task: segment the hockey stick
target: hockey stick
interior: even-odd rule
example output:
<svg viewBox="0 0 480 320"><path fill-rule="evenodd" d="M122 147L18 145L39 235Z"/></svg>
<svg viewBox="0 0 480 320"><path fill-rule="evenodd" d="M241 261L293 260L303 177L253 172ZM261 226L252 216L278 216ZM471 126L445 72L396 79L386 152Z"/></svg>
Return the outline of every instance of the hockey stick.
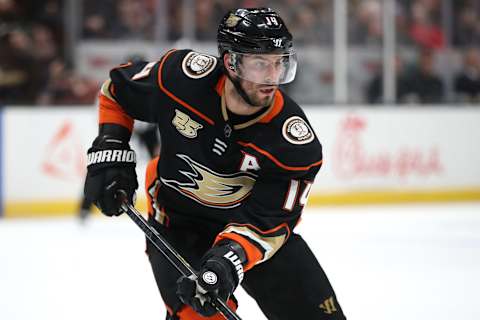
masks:
<svg viewBox="0 0 480 320"><path fill-rule="evenodd" d="M144 233L151 242L167 259L182 275L193 278L194 280L198 278L197 273L189 263L148 223L138 210L133 205L129 203L126 193L123 191L118 191L118 198L121 199L121 208L135 223ZM214 306L216 310L224 316L226 320L242 320L224 301L218 297L213 301L209 302Z"/></svg>

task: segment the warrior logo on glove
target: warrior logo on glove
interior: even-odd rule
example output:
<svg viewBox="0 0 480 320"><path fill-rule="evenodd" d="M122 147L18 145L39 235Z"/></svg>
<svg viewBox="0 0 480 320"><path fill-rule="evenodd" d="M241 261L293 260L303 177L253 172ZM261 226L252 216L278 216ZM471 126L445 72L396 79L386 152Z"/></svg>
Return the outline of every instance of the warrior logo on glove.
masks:
<svg viewBox="0 0 480 320"><path fill-rule="evenodd" d="M134 150L103 150L99 151L93 152L87 155L87 166L94 164L108 162L119 162L136 163L136 156Z"/></svg>

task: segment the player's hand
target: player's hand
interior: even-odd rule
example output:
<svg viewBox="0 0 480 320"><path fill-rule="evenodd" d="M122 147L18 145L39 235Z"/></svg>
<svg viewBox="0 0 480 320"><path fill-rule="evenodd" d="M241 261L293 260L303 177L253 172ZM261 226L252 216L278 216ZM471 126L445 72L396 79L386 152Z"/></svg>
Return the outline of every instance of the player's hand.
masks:
<svg viewBox="0 0 480 320"><path fill-rule="evenodd" d="M196 312L205 317L213 316L217 312L211 303L218 297L226 302L239 283L237 272L234 271L232 262L221 256L211 256L203 263L197 279L189 278L182 275L177 282L177 295L183 303L192 307Z"/></svg>
<svg viewBox="0 0 480 320"><path fill-rule="evenodd" d="M120 209L120 199L116 198L119 190L125 190L129 201L133 203L135 191L138 187L137 177L135 169L136 159L134 151L130 149L129 144L114 137L106 136L99 136L95 140L92 146L88 151L87 175L84 188L85 197L96 205L104 214L109 216L118 215L122 213Z"/></svg>

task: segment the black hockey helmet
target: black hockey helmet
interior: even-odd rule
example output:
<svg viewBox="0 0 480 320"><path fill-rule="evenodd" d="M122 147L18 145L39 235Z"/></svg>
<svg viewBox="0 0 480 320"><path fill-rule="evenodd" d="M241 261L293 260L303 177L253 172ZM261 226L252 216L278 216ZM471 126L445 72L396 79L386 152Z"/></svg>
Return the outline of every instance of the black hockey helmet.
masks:
<svg viewBox="0 0 480 320"><path fill-rule="evenodd" d="M223 18L219 25L217 35L218 49L221 57L227 51L256 54L267 53L290 53L293 49L293 44L292 37L281 17L273 10L269 8L243 8L229 11Z"/></svg>
<svg viewBox="0 0 480 320"><path fill-rule="evenodd" d="M237 77L256 83L273 85L289 83L295 78L297 63L296 55L293 46L292 36L281 17L276 12L269 8L243 8L229 11L223 18L218 27L217 38L219 54L222 58L226 53L230 54L229 61L226 67L234 72ZM269 59L260 60L262 55L268 55Z"/></svg>

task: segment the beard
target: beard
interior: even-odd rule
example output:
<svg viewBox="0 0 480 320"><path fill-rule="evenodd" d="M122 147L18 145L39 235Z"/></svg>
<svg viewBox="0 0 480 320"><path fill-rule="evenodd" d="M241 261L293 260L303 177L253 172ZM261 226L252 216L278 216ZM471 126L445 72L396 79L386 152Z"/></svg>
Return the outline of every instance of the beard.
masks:
<svg viewBox="0 0 480 320"><path fill-rule="evenodd" d="M248 105L246 106L256 109L270 107L274 99L275 93L279 86L273 85L261 85L241 78L228 72L227 71L227 76L230 80L234 86L234 93ZM264 91L266 88L271 90L270 95L265 92L261 92L262 88Z"/></svg>
<svg viewBox="0 0 480 320"><path fill-rule="evenodd" d="M272 104L274 96L272 95L271 97L265 96L267 97L259 97L258 94L252 93L254 94L251 94L247 93L247 95L253 104L247 104L250 106L256 108L266 108L270 106Z"/></svg>
<svg viewBox="0 0 480 320"><path fill-rule="evenodd" d="M277 89L275 86L268 86L270 92L267 94L261 91L266 86L254 84L250 82L246 83L245 81L241 81L240 84L241 88L249 99L247 102L248 105L255 108L263 108L270 107L274 99L275 94L274 94Z"/></svg>

